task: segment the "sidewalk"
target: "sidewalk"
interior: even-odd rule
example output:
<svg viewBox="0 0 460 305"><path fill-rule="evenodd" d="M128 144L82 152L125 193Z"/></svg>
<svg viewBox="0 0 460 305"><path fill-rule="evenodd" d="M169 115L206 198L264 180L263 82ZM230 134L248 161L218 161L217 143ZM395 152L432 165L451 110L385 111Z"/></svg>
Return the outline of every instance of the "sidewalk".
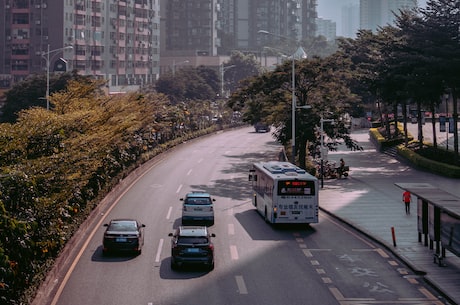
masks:
<svg viewBox="0 0 460 305"><path fill-rule="evenodd" d="M338 161L342 157L350 168L350 178L337 180L333 179L324 181L324 187L320 192L320 206L323 211L334 215L382 243L411 267L416 272L422 274L429 283L438 289L453 302L460 305L460 258L447 251L444 261L445 266L440 266L432 261L435 250L425 246L423 242L418 242L417 215L416 197L412 199L411 215L406 215L404 205L402 201L402 190L394 183L428 183L453 195L460 198L460 180L441 177L433 174L417 170L387 155L377 152L369 140L368 129L354 131L351 136L357 140L365 151L350 151L343 147L336 152L329 152L328 159ZM396 239L396 246L394 246L391 229L394 228Z"/></svg>

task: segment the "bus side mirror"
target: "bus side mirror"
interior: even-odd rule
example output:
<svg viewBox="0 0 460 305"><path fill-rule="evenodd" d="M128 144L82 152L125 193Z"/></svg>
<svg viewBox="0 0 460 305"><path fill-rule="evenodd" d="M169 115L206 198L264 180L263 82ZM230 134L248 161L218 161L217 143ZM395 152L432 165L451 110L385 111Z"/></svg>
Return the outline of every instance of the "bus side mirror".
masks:
<svg viewBox="0 0 460 305"><path fill-rule="evenodd" d="M249 179L247 180L252 181L257 181L257 175L255 175L255 171L256 170L253 169L249 170Z"/></svg>

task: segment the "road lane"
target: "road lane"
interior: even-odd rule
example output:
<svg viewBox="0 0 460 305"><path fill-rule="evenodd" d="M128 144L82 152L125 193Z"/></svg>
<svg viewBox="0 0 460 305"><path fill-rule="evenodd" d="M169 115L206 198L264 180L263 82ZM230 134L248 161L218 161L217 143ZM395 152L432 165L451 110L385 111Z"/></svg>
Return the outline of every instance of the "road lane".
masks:
<svg viewBox="0 0 460 305"><path fill-rule="evenodd" d="M142 255L136 257L126 256L102 257L101 252L102 227L98 228L84 251L56 303L60 305L87 304L115 305L157 304L309 304L353 304L353 297L364 304L369 300L383 304L398 304L400 297L412 298L417 301L426 300L426 296L397 273L397 268L405 269L395 258L396 265L391 266L378 248L321 215L319 224L306 227L275 228L265 223L252 207L250 185L246 179L251 162L274 159L280 149L268 134L256 134L249 128L242 128L188 143L170 152L166 158L145 175L123 196L106 218L133 217L148 225L145 229L145 245ZM192 189L201 189L210 192L217 199L215 203L216 223L210 230L215 233L216 267L212 272L196 268L188 268L178 272L170 270L170 241L167 234L180 224L181 206L179 198ZM370 274L378 274L379 280L374 280ZM390 289L393 293L376 291ZM400 291L392 285L403 287ZM364 274L356 277L358 271Z"/></svg>

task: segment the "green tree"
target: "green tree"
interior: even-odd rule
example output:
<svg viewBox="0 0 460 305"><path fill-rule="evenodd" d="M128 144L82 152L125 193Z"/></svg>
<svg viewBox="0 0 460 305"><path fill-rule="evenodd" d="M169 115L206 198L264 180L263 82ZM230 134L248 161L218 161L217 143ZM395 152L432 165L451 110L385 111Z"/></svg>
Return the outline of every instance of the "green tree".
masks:
<svg viewBox="0 0 460 305"><path fill-rule="evenodd" d="M227 67L234 66L234 67L226 69L223 75L224 91L229 90L233 92L240 86L240 82L244 79L259 75L261 71L261 66L254 55L250 54L246 55L238 51L234 51L231 55L229 61L225 63L224 68Z"/></svg>
<svg viewBox="0 0 460 305"><path fill-rule="evenodd" d="M335 125L324 126L324 130L332 141L329 148L334 149L339 143L338 139L343 139L345 144L351 148L356 149L360 147L349 137L346 123L343 119L352 104L359 100L347 89L347 79L349 75L346 71L347 65L340 56L332 56L324 59L317 57L296 62L296 92L297 106L310 106L310 109L302 109L296 110L296 150L293 154L297 156L300 167L306 168L307 144L319 145L318 128L320 124L321 118L334 119ZM246 80L243 87L233 94L228 104L235 110L243 112L243 118L246 122L253 123L260 121L271 124L276 127L274 135L284 146L288 147L292 137L292 62L287 62L277 67L275 71L265 73L258 77Z"/></svg>
<svg viewBox="0 0 460 305"><path fill-rule="evenodd" d="M18 116L18 113L22 110L37 106L46 108L46 74L32 75L23 81L16 84L9 90L5 94L6 98L6 102L4 107L2 116L0 118L0 122L15 122ZM89 78L89 77L79 75L75 69L74 71L59 74L57 73L50 74L50 96L54 93L65 89L70 80L75 80L82 81Z"/></svg>
<svg viewBox="0 0 460 305"><path fill-rule="evenodd" d="M429 45L423 50L431 56L438 59L437 71L441 73L443 77L445 91L450 91L452 95L454 103L452 116L454 123L454 150L456 155L459 155L458 117L458 102L460 86L460 76L458 72L460 68L460 35L459 31L460 25L460 7L458 1L444 0L429 0L425 9L421 10L425 27L425 38L424 42Z"/></svg>
<svg viewBox="0 0 460 305"><path fill-rule="evenodd" d="M168 74L162 75L156 83L155 88L157 92L167 95L173 104L175 104L186 101L197 100L214 100L219 92L218 89L219 79L217 73L212 69L201 66L196 68L192 67L184 67L178 70L174 74Z"/></svg>

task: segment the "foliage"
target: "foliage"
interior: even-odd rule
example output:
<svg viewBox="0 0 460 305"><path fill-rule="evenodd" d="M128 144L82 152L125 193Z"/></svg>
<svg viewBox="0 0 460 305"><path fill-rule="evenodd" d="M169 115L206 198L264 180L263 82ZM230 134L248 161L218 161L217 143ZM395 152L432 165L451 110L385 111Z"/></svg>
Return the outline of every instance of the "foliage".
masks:
<svg viewBox="0 0 460 305"><path fill-rule="evenodd" d="M173 104L193 100L214 100L219 92L219 77L215 70L201 66L196 68L190 67L185 67L176 70L174 74L168 74L162 75L155 85L156 92L166 94Z"/></svg>
<svg viewBox="0 0 460 305"><path fill-rule="evenodd" d="M0 122L8 122L12 123L16 121L19 112L24 109L28 109L32 107L42 107L46 108L46 90L47 86L45 73L40 75L32 75L22 82L17 83L9 90L5 93L6 99L5 105L2 109L3 113L0 118ZM87 77L79 75L76 71L58 74L54 73L50 74L49 85L50 83L50 95L55 92L57 92L65 89L70 80L84 81Z"/></svg>
<svg viewBox="0 0 460 305"><path fill-rule="evenodd" d="M226 69L223 74L224 84L224 92L226 88L232 92L238 89L242 80L256 76L261 72L261 67L255 56L251 55L246 55L241 52L237 51L232 51L229 62L226 62L223 69L226 67L232 67Z"/></svg>
<svg viewBox="0 0 460 305"><path fill-rule="evenodd" d="M324 124L324 130L331 140L330 144L331 150L339 144L338 139L342 139L347 146L355 149L359 148L354 141L350 139L344 118L353 104L360 100L348 90L347 81L350 75L347 71L347 61L341 56L331 56L326 58L317 57L305 60L295 61L295 89L297 107L307 106L311 109L299 109L296 113L296 150L295 155L299 154L300 167L306 168L306 148L308 143L314 146L319 145L320 139L318 129L320 125L320 121L323 116L328 119L334 120L335 124ZM279 66L273 71L265 73L258 77L246 80L241 88L230 97L229 105L234 111L243 111L243 120L254 125L258 121L274 125L276 129L274 135L283 145L287 146L292 137L292 60Z"/></svg>
<svg viewBox="0 0 460 305"><path fill-rule="evenodd" d="M368 31L359 31L357 39L340 39L339 51L350 59L355 80L352 84L351 90L360 95L371 110L373 105L378 104L379 115L377 119L386 124L387 129L390 122L388 114L393 112L396 121L398 104L402 109L404 124L407 124L406 105L412 104L417 106L419 131L418 138L423 139L421 117L422 109L430 111L434 114L441 100L441 96L446 93L450 93L454 102L453 118L456 127L458 118L457 107L458 88L460 81L457 71L460 67L460 51L458 47L460 40L458 29L460 25L460 11L456 2L448 0L430 0L425 9L409 11L401 11L397 18L396 26L388 26L381 28L375 33ZM458 129L454 127L454 150L458 155ZM436 131L433 124L434 139Z"/></svg>
<svg viewBox="0 0 460 305"><path fill-rule="evenodd" d="M0 299L2 304L19 304L24 301L23 293L45 272L50 260L54 259L75 231L94 208L98 201L118 179L145 159L177 143L208 132L216 127L210 120L211 102L198 101L185 104L172 105L164 94L133 94L106 96L101 89L105 83L98 81L69 81L67 89L55 93L49 98L53 107L49 111L41 107L34 107L22 110L15 124L0 123L0 229L2 233L0 237Z"/></svg>

